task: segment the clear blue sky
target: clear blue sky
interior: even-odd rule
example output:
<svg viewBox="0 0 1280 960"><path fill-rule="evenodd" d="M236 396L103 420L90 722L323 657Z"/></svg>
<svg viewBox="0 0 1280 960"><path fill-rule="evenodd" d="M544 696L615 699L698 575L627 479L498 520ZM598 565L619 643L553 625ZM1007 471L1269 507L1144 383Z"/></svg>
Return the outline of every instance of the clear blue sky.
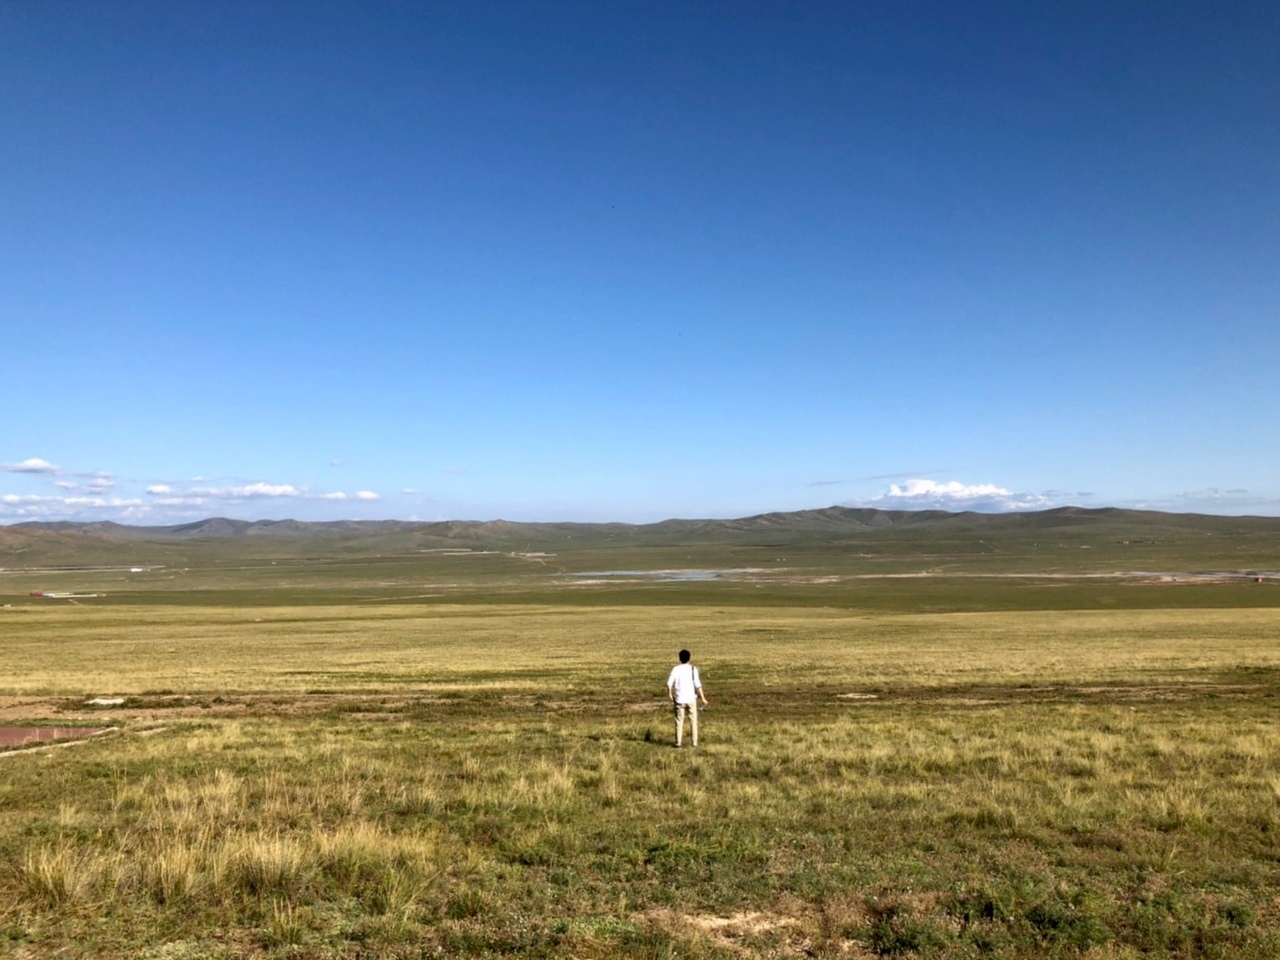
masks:
<svg viewBox="0 0 1280 960"><path fill-rule="evenodd" d="M998 510L1077 504L1228 513L1280 514L1280 5L1267 2L909 2L272 0L0 0L0 521L89 518L164 524L202 517L645 520L738 515L840 504Z"/></svg>

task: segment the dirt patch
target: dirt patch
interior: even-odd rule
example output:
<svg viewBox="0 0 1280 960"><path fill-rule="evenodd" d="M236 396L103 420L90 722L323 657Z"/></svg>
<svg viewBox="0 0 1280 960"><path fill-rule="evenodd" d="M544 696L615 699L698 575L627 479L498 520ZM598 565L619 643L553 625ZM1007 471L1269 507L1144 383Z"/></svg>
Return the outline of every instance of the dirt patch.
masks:
<svg viewBox="0 0 1280 960"><path fill-rule="evenodd" d="M747 935L756 936L787 928L795 928L798 924L796 920L789 918L771 917L761 912L745 911L726 917L701 915L687 916L683 919L689 924L705 932L717 934L724 937L735 938Z"/></svg>
<svg viewBox="0 0 1280 960"><path fill-rule="evenodd" d="M768 955L782 957L801 957L813 955L813 942L804 932L802 922L798 918L754 911L743 911L728 916L680 914L674 911L658 909L649 911L642 916L648 923L670 931L694 931L711 939L720 949L743 955L760 955L761 948L767 946Z"/></svg>
<svg viewBox="0 0 1280 960"><path fill-rule="evenodd" d="M17 697L0 697L0 725L5 725L6 721L11 722L15 721L28 720L34 716L41 716L42 709L52 701L47 698Z"/></svg>

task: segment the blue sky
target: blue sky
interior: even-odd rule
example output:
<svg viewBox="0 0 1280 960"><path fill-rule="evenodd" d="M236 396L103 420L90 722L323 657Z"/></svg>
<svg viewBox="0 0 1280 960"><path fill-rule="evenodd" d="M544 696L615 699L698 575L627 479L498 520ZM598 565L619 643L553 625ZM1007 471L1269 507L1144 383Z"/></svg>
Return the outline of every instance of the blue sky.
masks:
<svg viewBox="0 0 1280 960"><path fill-rule="evenodd" d="M1118 505L1180 511L1280 514L1280 380L1280 7L1271 2L785 2L304 0L0 0L0 412L0 522L56 518L169 524L203 517L625 520L727 516L835 505L996 510Z"/></svg>

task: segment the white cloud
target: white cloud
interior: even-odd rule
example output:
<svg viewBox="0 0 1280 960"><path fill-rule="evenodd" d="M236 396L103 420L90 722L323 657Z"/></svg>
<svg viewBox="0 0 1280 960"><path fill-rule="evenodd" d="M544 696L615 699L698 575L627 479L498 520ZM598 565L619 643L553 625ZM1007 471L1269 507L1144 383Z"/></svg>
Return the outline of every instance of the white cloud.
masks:
<svg viewBox="0 0 1280 960"><path fill-rule="evenodd" d="M1223 489L1210 487L1182 492L1174 496L1154 499L1128 501L1124 505L1139 509L1164 511L1178 513L1197 513L1223 515L1244 515L1275 516L1280 515L1280 497L1239 488Z"/></svg>
<svg viewBox="0 0 1280 960"><path fill-rule="evenodd" d="M42 503L62 499L32 495L21 495L7 494L0 497L0 503L9 506Z"/></svg>
<svg viewBox="0 0 1280 960"><path fill-rule="evenodd" d="M342 491L320 495L317 499L337 501L344 501L349 499L353 499L363 501L374 501L382 499L377 493L366 490L361 490L353 495L349 495Z"/></svg>
<svg viewBox="0 0 1280 960"><path fill-rule="evenodd" d="M0 496L0 517L17 520L64 519L135 519L142 515L145 502L139 499L115 497L75 496L58 497L34 495L9 495Z"/></svg>
<svg viewBox="0 0 1280 960"><path fill-rule="evenodd" d="M941 483L925 479L909 479L905 485L892 484L888 493L890 497L906 498L915 497L961 499L970 499L994 496L1010 496L1012 491L990 484L980 484L966 485L956 481Z"/></svg>
<svg viewBox="0 0 1280 960"><path fill-rule="evenodd" d="M983 512L1004 512L1043 509L1056 505L1052 499L1040 494L1020 493L989 483L965 484L958 481L940 482L929 479L915 478L900 484L891 484L889 491L859 504L884 509L926 509L967 510Z"/></svg>
<svg viewBox="0 0 1280 960"><path fill-rule="evenodd" d="M61 502L73 507L104 508L140 507L146 505L144 500L133 498L122 498L116 497L112 498L92 497L69 497L67 498L59 498Z"/></svg>
<svg viewBox="0 0 1280 960"><path fill-rule="evenodd" d="M365 489L352 495L342 491L324 493L314 492L308 487L301 487L290 484L274 484L261 482L223 487L194 488L187 492L189 496L234 502L263 499L286 499L339 502L353 499L367 501L382 499L377 493ZM165 494L175 492L166 485L158 485L157 489L163 486Z"/></svg>
<svg viewBox="0 0 1280 960"><path fill-rule="evenodd" d="M37 474L55 474L60 472L60 468L46 460L39 458L30 458L19 463L6 465L2 469L7 472Z"/></svg>
<svg viewBox="0 0 1280 960"><path fill-rule="evenodd" d="M304 485L260 481L207 484L200 480L187 483L119 481L121 486L132 488L112 496L118 482L110 472L69 473L44 461L27 461L13 466L32 473L55 471L49 494L0 493L0 523L66 520L80 522L107 520L138 523L175 523L213 514L233 515L295 513L301 517L315 514L319 506L308 510L303 504L372 503L381 501L381 495L371 490L323 492Z"/></svg>
<svg viewBox="0 0 1280 960"><path fill-rule="evenodd" d="M106 471L72 472L41 458L30 458L20 462L0 466L0 471L50 478L52 486L69 494L102 495L113 489L117 483L112 473Z"/></svg>
<svg viewBox="0 0 1280 960"><path fill-rule="evenodd" d="M300 498L307 495L305 490L290 484L272 484L261 482L257 482L239 486L216 488L196 489L191 491L193 494L221 499L238 500L264 498Z"/></svg>

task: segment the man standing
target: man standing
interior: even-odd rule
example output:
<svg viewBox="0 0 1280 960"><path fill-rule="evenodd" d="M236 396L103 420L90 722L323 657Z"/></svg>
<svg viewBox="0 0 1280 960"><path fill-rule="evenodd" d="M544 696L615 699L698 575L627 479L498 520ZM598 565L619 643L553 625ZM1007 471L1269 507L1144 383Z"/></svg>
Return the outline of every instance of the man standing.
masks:
<svg viewBox="0 0 1280 960"><path fill-rule="evenodd" d="M693 748L698 746L698 699L705 706L707 701L701 685L698 669L690 663L690 652L685 648L679 651L680 663L671 670L667 683L668 694L674 707L675 719L675 745L677 749L682 746L684 719L687 712L690 720Z"/></svg>

